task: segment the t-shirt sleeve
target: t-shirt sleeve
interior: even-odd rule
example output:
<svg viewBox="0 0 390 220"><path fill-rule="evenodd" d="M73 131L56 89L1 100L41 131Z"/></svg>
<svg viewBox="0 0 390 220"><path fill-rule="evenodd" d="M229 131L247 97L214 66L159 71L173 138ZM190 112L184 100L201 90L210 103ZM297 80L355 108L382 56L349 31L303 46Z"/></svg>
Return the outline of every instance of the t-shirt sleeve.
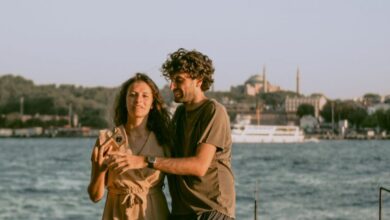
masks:
<svg viewBox="0 0 390 220"><path fill-rule="evenodd" d="M217 147L217 150L222 150L226 147L231 145L231 138L230 123L229 118L226 111L224 107L214 102L213 108L208 112L210 113L209 117L204 117L205 123L206 125L204 131L199 139L198 143L205 143L213 145Z"/></svg>

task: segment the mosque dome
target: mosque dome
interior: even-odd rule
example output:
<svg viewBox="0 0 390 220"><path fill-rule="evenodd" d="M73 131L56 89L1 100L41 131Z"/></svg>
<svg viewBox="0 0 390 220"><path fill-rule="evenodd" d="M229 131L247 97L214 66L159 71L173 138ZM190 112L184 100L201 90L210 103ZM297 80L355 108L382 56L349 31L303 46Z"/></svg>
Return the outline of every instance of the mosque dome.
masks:
<svg viewBox="0 0 390 220"><path fill-rule="evenodd" d="M254 75L250 77L245 83L246 84L253 84L251 85L258 84L262 84L263 82L263 76L261 75Z"/></svg>

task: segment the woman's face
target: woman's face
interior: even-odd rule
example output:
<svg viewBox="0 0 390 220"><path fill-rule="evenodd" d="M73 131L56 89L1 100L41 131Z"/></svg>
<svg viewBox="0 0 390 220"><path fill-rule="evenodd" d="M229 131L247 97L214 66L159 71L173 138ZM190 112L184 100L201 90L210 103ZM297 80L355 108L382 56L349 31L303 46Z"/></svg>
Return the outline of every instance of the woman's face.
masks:
<svg viewBox="0 0 390 220"><path fill-rule="evenodd" d="M138 118L142 118L147 117L148 114L152 107L153 99L153 95L152 90L149 85L142 81L136 81L129 86L127 93L126 99L126 103L128 114L128 116Z"/></svg>

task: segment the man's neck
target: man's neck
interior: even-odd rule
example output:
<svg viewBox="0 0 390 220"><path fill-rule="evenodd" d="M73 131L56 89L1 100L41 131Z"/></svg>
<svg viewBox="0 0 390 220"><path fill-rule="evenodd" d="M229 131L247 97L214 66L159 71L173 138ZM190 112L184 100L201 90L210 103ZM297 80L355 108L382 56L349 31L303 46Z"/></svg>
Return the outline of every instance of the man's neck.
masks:
<svg viewBox="0 0 390 220"><path fill-rule="evenodd" d="M199 94L197 97L196 96L192 102L183 103L186 110L187 111L191 111L195 109L201 105L208 99L204 94L205 93L203 93Z"/></svg>

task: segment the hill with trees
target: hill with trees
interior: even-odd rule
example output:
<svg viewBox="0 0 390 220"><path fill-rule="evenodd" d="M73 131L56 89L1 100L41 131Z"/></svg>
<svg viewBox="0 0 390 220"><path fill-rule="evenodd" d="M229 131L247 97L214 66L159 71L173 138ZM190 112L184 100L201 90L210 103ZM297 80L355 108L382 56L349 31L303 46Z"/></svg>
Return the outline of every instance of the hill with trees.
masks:
<svg viewBox="0 0 390 220"><path fill-rule="evenodd" d="M96 128L103 128L108 126L111 121L111 109L118 88L93 87L89 88L80 86L68 85L57 85L53 84L45 85L35 85L33 81L26 79L22 77L8 74L0 77L0 115L2 115L0 122L0 127L23 127L23 123L13 122L5 119L5 115L13 113L20 113L21 109L21 105L23 102L23 113L27 115L51 115L64 116L68 115L70 111L74 114L78 114L79 123L84 126L88 126ZM40 122L36 119L36 125L45 127L55 122Z"/></svg>

